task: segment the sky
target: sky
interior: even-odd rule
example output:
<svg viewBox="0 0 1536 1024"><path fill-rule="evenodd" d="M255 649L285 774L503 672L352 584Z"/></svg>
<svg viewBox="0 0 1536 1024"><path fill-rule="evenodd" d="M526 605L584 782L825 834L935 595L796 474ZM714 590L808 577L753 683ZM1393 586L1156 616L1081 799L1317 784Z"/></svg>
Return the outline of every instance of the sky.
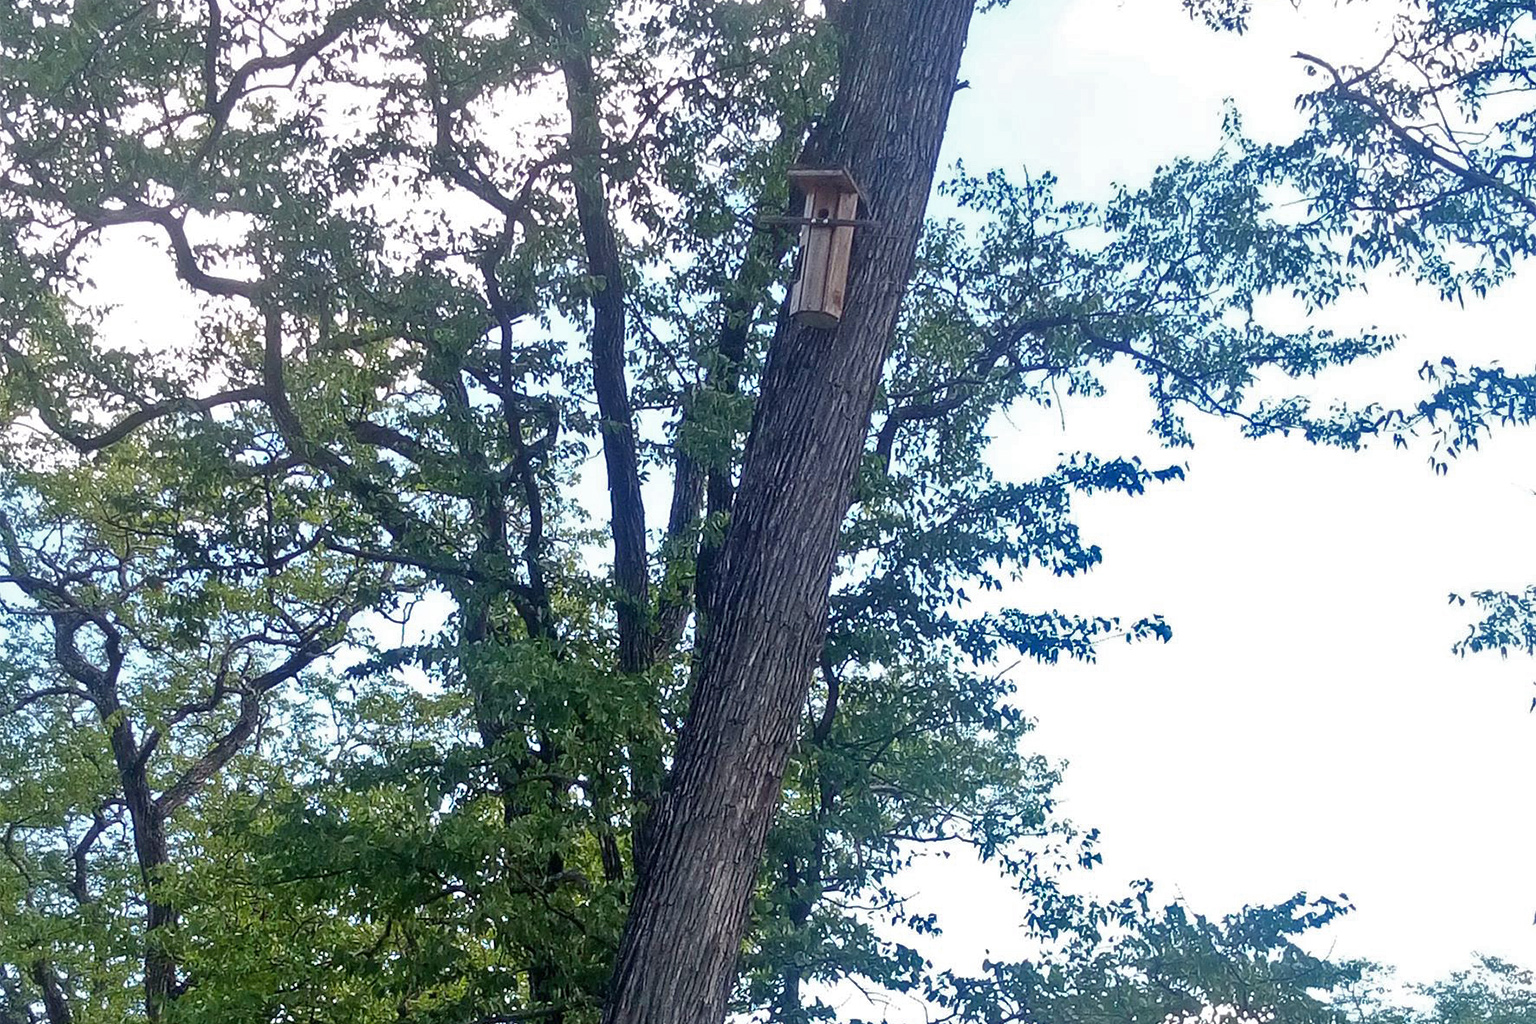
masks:
<svg viewBox="0 0 1536 1024"><path fill-rule="evenodd" d="M1134 379L1110 377L1110 401L1069 401L1061 410L1020 410L1000 425L993 459L1000 473L1025 477L1047 470L1065 450L1140 455L1151 464L1188 463L1189 478L1137 498L1093 497L1079 503L1085 536L1105 549L1104 565L1072 581L1029 575L1004 596L1021 607L1167 617L1175 632L1171 644L1107 645L1097 664L1014 669L1021 707L1039 720L1037 749L1068 761L1062 811L1081 825L1102 829L1105 861L1091 886L1107 892L1143 876L1205 913L1218 914L1297 893L1347 894L1358 909L1317 939L1318 950L1395 964L1404 980L1430 980L1488 953L1536 966L1536 820L1526 802L1536 767L1535 663L1520 657L1452 655L1473 613L1447 604L1448 593L1536 582L1536 435L1511 431L1436 477L1421 450L1322 451L1295 439L1242 440L1232 424L1196 419L1193 450L1163 451L1146 436L1151 410ZM1292 53L1301 48L1344 62L1378 52L1392 4L1263 3L1247 36L1215 34L1187 20L1176 0L1017 0L1010 9L982 16L972 35L946 147L972 171L995 166L1057 173L1063 197L1101 199L1114 183L1140 184L1158 164L1181 155L1208 156L1219 146L1223 100L1233 98L1251 135L1282 140L1299 125L1292 99L1310 83ZM1324 398L1405 400L1423 388L1415 369L1447 352L1528 367L1532 270L1487 300L1460 308L1408 283L1382 278L1320 318L1328 325L1402 332L1400 349L1387 358L1325 375L1310 392ZM943 957L971 961L1018 941L1006 889L985 872L949 861L919 867L911 877L924 902L948 918Z"/></svg>

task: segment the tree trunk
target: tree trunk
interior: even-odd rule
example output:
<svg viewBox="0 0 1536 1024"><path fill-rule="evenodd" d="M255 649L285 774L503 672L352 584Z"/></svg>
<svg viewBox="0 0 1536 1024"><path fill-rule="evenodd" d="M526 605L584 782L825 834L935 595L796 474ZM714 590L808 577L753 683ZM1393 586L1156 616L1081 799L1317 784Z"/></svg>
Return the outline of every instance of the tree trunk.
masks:
<svg viewBox="0 0 1536 1024"><path fill-rule="evenodd" d="M73 1024L73 1015L59 978L52 966L46 960L37 960L31 967L30 972L33 980L40 990L45 1013L48 1024ZM30 1012L26 1018L17 1017L17 1021L32 1020ZM6 1017L0 1013L0 1024L4 1024ZM0 1011L5 1008L4 1004L0 1004Z"/></svg>
<svg viewBox="0 0 1536 1024"><path fill-rule="evenodd" d="M645 521L633 411L625 379L626 302L622 260L605 190L602 159L605 142L589 37L593 30L584 2L570 0L555 8L562 49L562 70L571 125L570 142L571 177L589 274L595 280L591 295L592 323L589 342L610 500L620 668L628 674L649 668L650 647L646 621L649 602Z"/></svg>
<svg viewBox="0 0 1536 1024"><path fill-rule="evenodd" d="M142 878L145 898L144 969L145 1017L152 1024L162 1019L176 994L177 964L166 944L177 921L177 912L159 893L170 858L165 815L153 797L140 747L134 738L125 713L117 706L114 693L111 703L116 720L110 735L126 805L129 812L136 855Z"/></svg>
<svg viewBox="0 0 1536 1024"><path fill-rule="evenodd" d="M729 528L709 600L710 626L700 654L699 673L668 787L655 815L650 850L624 932L604 1020L609 1024L719 1024L724 1018L765 837L775 815L783 774L825 627L829 583L852 480L864 450L873 399L913 261L974 0L852 0L843 11L844 46L838 94L807 155L817 162L847 166L863 188L878 229L858 232L842 325L831 332L790 324L773 340Z"/></svg>

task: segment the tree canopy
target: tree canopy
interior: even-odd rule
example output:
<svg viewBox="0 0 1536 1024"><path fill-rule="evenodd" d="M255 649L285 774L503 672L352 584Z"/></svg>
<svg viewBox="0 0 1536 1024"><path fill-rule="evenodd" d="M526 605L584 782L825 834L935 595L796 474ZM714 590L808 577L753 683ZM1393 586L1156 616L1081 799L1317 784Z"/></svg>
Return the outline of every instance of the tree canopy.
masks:
<svg viewBox="0 0 1536 1024"><path fill-rule="evenodd" d="M813 15L791 0L624 3L595 0L19 0L0 9L0 870L0 1023L596 1021L700 670L747 449L795 262L786 170L825 137L864 0ZM1178 160L1100 204L1062 197L1052 176L954 170L939 187L955 213L924 225L893 329L872 341L881 371L847 507L827 506L837 539L827 618L753 894L732 1008L785 1024L830 1018L837 985L918 996L954 1021L1341 1020L1528 1019L1530 978L1494 961L1429 991L1434 1017L1360 995L1378 974L1309 954L1306 934L1349 909L1346 900L1302 898L1212 921L1141 886L1116 901L1080 897L1063 878L1094 861L1095 834L1063 818L1052 798L1060 768L1034 753L1004 665L1091 658L1102 643L1170 638L1161 616L1086 616L989 600L1029 571L1090 572L1104 555L1075 525L1073 501L1099 491L1138 495L1184 472L1107 452L1070 454L1039 480L1006 480L984 457L1000 412L1102 393L1108 366L1135 368L1156 405L1151 433L1177 449L1193 413L1348 448L1382 434L1434 433L1442 460L1531 409L1531 380L1494 368L1426 367L1434 391L1418 409L1315 408L1284 385L1385 351L1390 337L1268 326L1255 303L1273 293L1319 309L1388 263L1452 295L1507 279L1529 243L1528 13L1489 3L1424 1L1377 68L1318 67L1309 131L1285 147L1249 143L1236 126L1221 154ZM943 923L912 908L900 871L933 848L981 857L1019 888L1038 956L958 971L930 962L923 941ZM1535 647L1531 595L1476 594L1490 615L1467 646ZM104 304L103 274L142 274L144 311ZM151 305L174 292L191 318L155 318ZM1241 27L1241 6L1200 7L1216 25ZM1277 208L1286 188L1312 200L1306 219Z"/></svg>

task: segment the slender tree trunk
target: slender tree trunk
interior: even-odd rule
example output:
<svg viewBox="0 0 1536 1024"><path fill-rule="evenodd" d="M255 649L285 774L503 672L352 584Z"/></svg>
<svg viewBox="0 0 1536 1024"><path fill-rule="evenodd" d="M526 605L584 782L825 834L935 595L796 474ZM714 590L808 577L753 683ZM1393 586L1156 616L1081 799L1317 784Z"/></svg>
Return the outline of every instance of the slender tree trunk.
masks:
<svg viewBox="0 0 1536 1024"><path fill-rule="evenodd" d="M48 1024L73 1024L73 1015L58 976L51 964L43 960L38 960L31 965L30 973L41 994L44 1010ZM4 1024L7 1018L4 1014L0 1014L0 1024ZM18 1022L24 1018L17 1017Z"/></svg>
<svg viewBox="0 0 1536 1024"><path fill-rule="evenodd" d="M152 792L147 773L147 751L141 746L118 695L118 679L123 659L114 636L110 644L106 671L88 665L76 649L74 635L83 619L77 618L67 624L61 621L56 638L56 650L70 675L84 682L93 695L96 710L107 732L124 800L129 813L135 852L143 883L145 904L144 967L145 1017L152 1024L159 1022L176 994L177 963L166 945L169 931L177 924L177 910L160 896L160 884L170 859L165 813Z"/></svg>
<svg viewBox="0 0 1536 1024"><path fill-rule="evenodd" d="M591 293L592 325L589 341L609 494L615 554L614 580L618 593L619 668L625 672L643 671L649 665L650 649L646 619L649 602L644 508L641 491L634 419L625 375L626 301L623 267L605 189L602 161L604 142L590 40L589 13L583 0L567 0L555 8L562 53L562 70L570 119L571 181L575 192L576 208L590 276L601 281Z"/></svg>
<svg viewBox="0 0 1536 1024"><path fill-rule="evenodd" d="M723 1020L766 835L773 818L798 717L824 633L828 588L851 483L863 452L873 399L913 260L974 0L851 0L842 16L846 30L838 94L809 156L818 161L847 166L862 186L880 230L857 234L843 322L834 332L788 325L773 342L729 528L709 600L709 622L693 697L668 786L654 816L652 844L626 925L604 1018L607 1024L718 1024Z"/></svg>
<svg viewBox="0 0 1536 1024"><path fill-rule="evenodd" d="M177 963L171 951L166 948L170 930L176 925L178 916L174 907L156 895L169 862L164 818L157 813L144 825L142 839L139 826L134 827L136 842L140 849L141 867L144 873L147 894L144 965L145 975L146 1015L151 1023L162 1019L177 994Z"/></svg>
<svg viewBox="0 0 1536 1024"><path fill-rule="evenodd" d="M751 327L751 317L757 312L758 294L766 292L798 232L783 229L756 232L749 241L746 255L736 280L736 294L727 303L718 346L717 363L710 372L709 387L728 394L738 393ZM696 601L698 612L696 619L700 637L705 631L710 590L721 546L706 535L699 545L696 563ZM704 496L706 517L728 512L734 496L733 468L727 458L708 467ZM791 200L785 212L797 212L795 203ZM796 126L795 135L804 135L804 128Z"/></svg>
<svg viewBox="0 0 1536 1024"><path fill-rule="evenodd" d="M626 295L622 261L603 174L604 135L592 46L593 14L589 0L562 0L553 7L570 122L570 168L578 222L590 276L597 282L590 297L592 320L589 342L610 502L618 642L618 668L625 674L639 674L650 668L655 654L651 632L647 539L634 414L626 380ZM660 754L652 754L647 735L657 729L639 729L631 739L631 780L638 819L644 820L658 795L663 775ZM646 710L647 721L659 727L661 708L652 700ZM610 869L620 863L604 852Z"/></svg>
<svg viewBox="0 0 1536 1024"><path fill-rule="evenodd" d="M110 735L125 800L129 813L136 855L144 886L145 897L144 968L145 1014L151 1024L160 1020L176 994L177 963L166 945L169 931L177 924L177 911L158 894L170 859L165 816L151 793L139 747L125 718L117 707L115 693L111 702L117 716Z"/></svg>

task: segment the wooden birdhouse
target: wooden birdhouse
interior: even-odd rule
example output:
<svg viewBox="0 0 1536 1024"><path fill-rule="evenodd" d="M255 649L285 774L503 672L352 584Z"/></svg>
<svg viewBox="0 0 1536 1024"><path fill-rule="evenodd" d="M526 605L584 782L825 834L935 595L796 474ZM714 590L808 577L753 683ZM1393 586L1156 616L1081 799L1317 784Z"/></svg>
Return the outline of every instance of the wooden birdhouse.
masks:
<svg viewBox="0 0 1536 1024"><path fill-rule="evenodd" d="M790 314L796 321L816 328L831 329L838 325L842 316L855 228L871 223L857 219L861 192L847 170L840 167L797 167L788 171L792 186L804 196L803 217L785 219L801 225L799 275L792 288L790 299Z"/></svg>

